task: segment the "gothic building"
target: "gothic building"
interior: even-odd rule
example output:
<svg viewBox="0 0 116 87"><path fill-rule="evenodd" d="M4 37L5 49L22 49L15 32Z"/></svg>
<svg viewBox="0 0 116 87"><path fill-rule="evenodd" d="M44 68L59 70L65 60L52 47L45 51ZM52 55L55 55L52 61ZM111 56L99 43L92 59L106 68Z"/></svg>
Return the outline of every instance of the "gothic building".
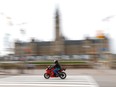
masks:
<svg viewBox="0 0 116 87"><path fill-rule="evenodd" d="M90 55L96 57L100 54L102 53L103 54L108 55L110 51L109 50L109 40L105 35L101 35L101 37L99 36L101 38L90 39L92 38L87 38L84 40L69 40L65 39L61 33L60 28L60 18L59 11L57 8L55 15L55 40L53 41L42 41L40 42L33 39L31 40L33 41L23 43L18 41L16 42L15 43L15 55L33 55L37 56L48 55L52 55L50 56L55 55Z"/></svg>

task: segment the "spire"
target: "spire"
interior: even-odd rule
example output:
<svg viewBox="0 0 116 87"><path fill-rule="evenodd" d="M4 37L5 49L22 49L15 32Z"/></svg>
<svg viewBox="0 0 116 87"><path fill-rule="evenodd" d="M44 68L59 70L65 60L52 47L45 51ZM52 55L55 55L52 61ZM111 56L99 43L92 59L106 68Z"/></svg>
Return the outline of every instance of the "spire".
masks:
<svg viewBox="0 0 116 87"><path fill-rule="evenodd" d="M59 7L57 3L56 7L55 11L56 9L56 14L54 15L59 16Z"/></svg>
<svg viewBox="0 0 116 87"><path fill-rule="evenodd" d="M59 17L59 10L57 6L56 11L56 16Z"/></svg>
<svg viewBox="0 0 116 87"><path fill-rule="evenodd" d="M56 35L55 40L59 40L60 36L60 21L59 16L60 18L59 14L59 10L57 6L55 16L55 31Z"/></svg>

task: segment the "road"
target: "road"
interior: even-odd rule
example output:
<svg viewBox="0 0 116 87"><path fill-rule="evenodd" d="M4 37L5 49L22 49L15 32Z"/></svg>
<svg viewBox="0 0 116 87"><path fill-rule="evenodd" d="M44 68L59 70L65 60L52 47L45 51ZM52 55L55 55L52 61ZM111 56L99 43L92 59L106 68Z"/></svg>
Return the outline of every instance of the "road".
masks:
<svg viewBox="0 0 116 87"><path fill-rule="evenodd" d="M46 79L41 75L21 75L19 76L10 76L5 78L1 78L0 81L0 87L16 87L14 86L21 87L36 87L34 86L43 87L99 87L95 80L90 76L88 75L70 75L66 77L68 78L61 80L63 79L58 78L54 78Z"/></svg>
<svg viewBox="0 0 116 87"><path fill-rule="evenodd" d="M67 80L70 76L87 76L93 79L99 86L100 87L116 87L116 69L108 69L103 68L99 69L67 69L66 71L68 78L67 76ZM17 77L17 79L21 76L27 76L29 77L34 76L38 76L36 77L40 76L42 81L43 78L44 80L43 75L44 72L45 74L45 69L36 69L32 70L25 70L25 74L21 75L22 74L17 74L18 71L16 70L6 70L4 71L8 74L7 75L5 74L4 76L4 72L0 72L1 73L0 78L1 78L0 80L4 78L5 80L5 78L9 78L13 76L13 79ZM14 86L3 85L5 86L0 86L1 87L12 87ZM24 87L34 87L32 86L24 85L26 86L21 86ZM48 79L51 81L55 80L56 81L59 79L52 79L54 80ZM79 77L77 80L77 84L79 79ZM70 78L74 79L74 77L72 77ZM7 81L6 79L5 81ZM51 85L50 87L52 87Z"/></svg>

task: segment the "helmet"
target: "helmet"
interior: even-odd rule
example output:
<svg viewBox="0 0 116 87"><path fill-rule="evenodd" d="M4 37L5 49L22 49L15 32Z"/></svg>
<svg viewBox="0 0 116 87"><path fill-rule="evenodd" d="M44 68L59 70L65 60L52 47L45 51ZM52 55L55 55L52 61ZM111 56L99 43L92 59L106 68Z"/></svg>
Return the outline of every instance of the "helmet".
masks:
<svg viewBox="0 0 116 87"><path fill-rule="evenodd" d="M54 63L57 63L58 61L59 60L54 60Z"/></svg>

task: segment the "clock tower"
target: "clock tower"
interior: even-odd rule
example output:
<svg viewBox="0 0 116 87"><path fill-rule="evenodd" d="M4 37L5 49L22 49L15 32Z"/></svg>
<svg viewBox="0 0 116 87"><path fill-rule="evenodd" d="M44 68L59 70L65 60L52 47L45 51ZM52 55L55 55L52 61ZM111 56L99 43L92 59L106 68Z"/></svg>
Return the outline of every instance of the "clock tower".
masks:
<svg viewBox="0 0 116 87"><path fill-rule="evenodd" d="M64 53L64 40L61 33L60 28L60 20L59 9L57 7L55 15L55 40L52 45L53 47L52 52L54 53L52 54L59 55L60 55Z"/></svg>

